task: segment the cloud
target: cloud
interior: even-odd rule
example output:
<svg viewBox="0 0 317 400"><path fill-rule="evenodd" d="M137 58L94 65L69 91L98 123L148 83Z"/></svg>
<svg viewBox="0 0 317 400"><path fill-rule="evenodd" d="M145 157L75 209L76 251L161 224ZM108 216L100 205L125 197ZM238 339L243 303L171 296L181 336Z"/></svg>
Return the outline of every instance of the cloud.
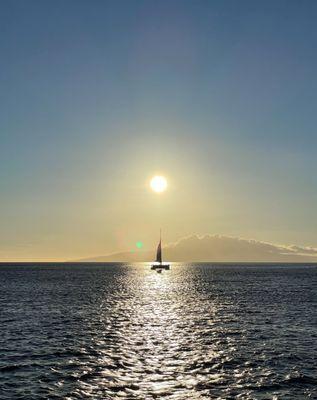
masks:
<svg viewBox="0 0 317 400"><path fill-rule="evenodd" d="M313 255L317 255L317 248L307 247L302 247L294 245L288 247L286 248L290 250L289 251L297 254L315 256Z"/></svg>
<svg viewBox="0 0 317 400"><path fill-rule="evenodd" d="M163 248L164 259L167 261L183 261L188 262L193 261L204 262L202 261L223 262L312 262L317 261L317 248L296 246L297 245L279 245L255 240L236 237L206 234L201 236L197 235L192 235L179 239L177 242L169 244ZM113 261L153 261L155 250L132 253L128 252L111 254L112 255L91 258L83 261L98 261L102 262Z"/></svg>

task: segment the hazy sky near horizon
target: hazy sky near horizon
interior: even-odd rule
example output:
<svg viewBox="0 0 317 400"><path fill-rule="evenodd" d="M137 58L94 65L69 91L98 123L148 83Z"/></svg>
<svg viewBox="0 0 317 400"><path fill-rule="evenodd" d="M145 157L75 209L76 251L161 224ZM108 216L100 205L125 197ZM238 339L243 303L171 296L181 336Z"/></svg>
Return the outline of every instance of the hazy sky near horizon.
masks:
<svg viewBox="0 0 317 400"><path fill-rule="evenodd" d="M59 260L86 257L135 248L135 243L141 241L147 249L155 245L161 225L166 243L192 233L224 234L280 243L317 246L317 153L317 90L317 1L257 1L143 0L120 1L42 0L14 1L2 0L0 6L0 197L0 260ZM148 180L157 173L165 175L169 182L169 190L160 196L148 189Z"/></svg>

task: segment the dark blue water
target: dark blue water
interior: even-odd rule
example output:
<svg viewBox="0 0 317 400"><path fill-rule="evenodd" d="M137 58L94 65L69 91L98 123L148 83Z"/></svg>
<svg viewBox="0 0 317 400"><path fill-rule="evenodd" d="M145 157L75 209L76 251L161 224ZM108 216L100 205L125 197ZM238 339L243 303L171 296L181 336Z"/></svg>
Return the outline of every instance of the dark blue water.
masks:
<svg viewBox="0 0 317 400"><path fill-rule="evenodd" d="M150 270L148 265L105 264L99 265L0 265L0 399L248 399L317 399L317 266L267 265L196 265L174 264L171 270L160 274Z"/></svg>

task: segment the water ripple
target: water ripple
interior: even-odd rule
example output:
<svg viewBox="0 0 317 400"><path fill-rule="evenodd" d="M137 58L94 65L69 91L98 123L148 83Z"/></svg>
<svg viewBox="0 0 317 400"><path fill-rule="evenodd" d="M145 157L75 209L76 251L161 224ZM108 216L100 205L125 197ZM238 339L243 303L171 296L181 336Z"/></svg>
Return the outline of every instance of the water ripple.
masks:
<svg viewBox="0 0 317 400"><path fill-rule="evenodd" d="M0 398L43 399L211 399L300 399L317 397L317 367L315 361L317 351L316 300L317 267L273 266L173 265L171 270L158 275L146 265L116 265L1 266L0 300L2 332L0 342L2 356L0 362Z"/></svg>

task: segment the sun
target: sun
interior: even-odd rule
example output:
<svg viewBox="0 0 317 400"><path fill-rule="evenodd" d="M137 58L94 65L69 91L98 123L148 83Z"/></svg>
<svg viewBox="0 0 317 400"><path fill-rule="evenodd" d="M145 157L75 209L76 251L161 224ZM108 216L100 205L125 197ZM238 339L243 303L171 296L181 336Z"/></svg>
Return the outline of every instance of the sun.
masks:
<svg viewBox="0 0 317 400"><path fill-rule="evenodd" d="M167 186L167 181L165 177L163 176L155 176L151 179L150 184L152 190L158 193L164 192L166 190Z"/></svg>

